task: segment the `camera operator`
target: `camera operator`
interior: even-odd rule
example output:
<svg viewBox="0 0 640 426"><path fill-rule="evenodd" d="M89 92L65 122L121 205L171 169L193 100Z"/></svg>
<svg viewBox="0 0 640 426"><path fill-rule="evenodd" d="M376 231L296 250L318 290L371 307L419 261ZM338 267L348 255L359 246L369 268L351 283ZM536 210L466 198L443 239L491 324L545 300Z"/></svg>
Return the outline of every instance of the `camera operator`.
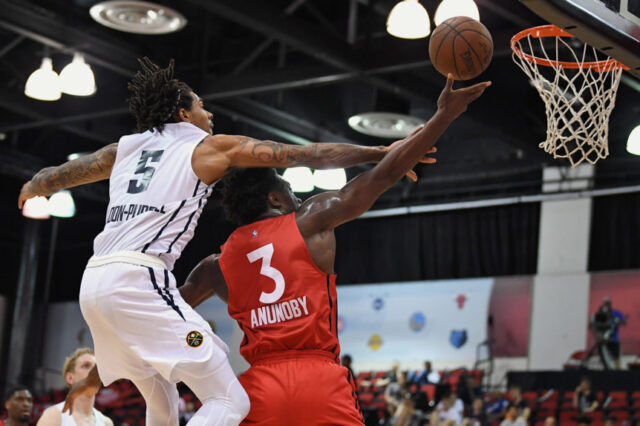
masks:
<svg viewBox="0 0 640 426"><path fill-rule="evenodd" d="M595 335L598 342L606 347L607 351L613 359L616 368L620 368L620 352L619 327L626 324L626 317L621 311L612 308L612 300L608 297L604 299L602 304L596 313L592 316L592 327Z"/></svg>

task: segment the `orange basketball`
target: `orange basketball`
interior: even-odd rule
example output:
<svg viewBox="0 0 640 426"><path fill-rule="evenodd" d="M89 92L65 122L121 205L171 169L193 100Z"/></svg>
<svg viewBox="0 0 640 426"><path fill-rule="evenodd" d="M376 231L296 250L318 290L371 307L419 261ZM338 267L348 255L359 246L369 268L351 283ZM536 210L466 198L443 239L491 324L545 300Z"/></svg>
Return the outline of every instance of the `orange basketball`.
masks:
<svg viewBox="0 0 640 426"><path fill-rule="evenodd" d="M453 17L443 22L433 31L429 43L429 53L432 64L439 72L445 76L450 72L456 80L468 80L476 77L486 70L492 58L493 52L493 41L491 35L485 26L477 20L467 17Z"/></svg>

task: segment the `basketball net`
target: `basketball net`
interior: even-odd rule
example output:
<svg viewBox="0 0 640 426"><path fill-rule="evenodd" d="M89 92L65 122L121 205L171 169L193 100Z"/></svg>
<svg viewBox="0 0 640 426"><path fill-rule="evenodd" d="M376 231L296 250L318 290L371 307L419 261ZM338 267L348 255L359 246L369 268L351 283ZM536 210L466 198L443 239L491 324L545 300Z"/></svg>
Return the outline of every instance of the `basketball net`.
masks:
<svg viewBox="0 0 640 426"><path fill-rule="evenodd" d="M585 44L581 47L573 47L565 39L571 40L573 36L557 27L550 25L526 30L513 37L511 44L513 51L513 60L526 74L544 102L548 122L546 140L538 145L555 158L567 158L573 168L586 160L592 164L608 156L608 121L613 108L624 65L608 57L600 59L604 56L594 48ZM570 61L560 61L559 52L570 52ZM546 47L542 39L547 39L547 46L553 45L555 47Z"/></svg>

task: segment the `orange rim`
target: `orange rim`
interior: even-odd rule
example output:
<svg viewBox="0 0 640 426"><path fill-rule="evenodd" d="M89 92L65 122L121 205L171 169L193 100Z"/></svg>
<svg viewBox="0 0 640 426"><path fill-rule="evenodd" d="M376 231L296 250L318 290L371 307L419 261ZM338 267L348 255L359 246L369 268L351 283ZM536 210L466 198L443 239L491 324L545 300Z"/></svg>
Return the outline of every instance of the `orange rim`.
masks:
<svg viewBox="0 0 640 426"><path fill-rule="evenodd" d="M531 63L534 62L540 65L550 67L560 67L569 69L592 68L599 72L605 72L621 68L629 71L628 67L616 60L611 58L601 61L584 62L584 63L569 61L554 61L528 54L522 51L519 45L520 40L529 37L535 38L556 37L564 37L573 38L574 36L558 27L554 25L545 25L526 29L516 34L511 40L511 47L515 54Z"/></svg>

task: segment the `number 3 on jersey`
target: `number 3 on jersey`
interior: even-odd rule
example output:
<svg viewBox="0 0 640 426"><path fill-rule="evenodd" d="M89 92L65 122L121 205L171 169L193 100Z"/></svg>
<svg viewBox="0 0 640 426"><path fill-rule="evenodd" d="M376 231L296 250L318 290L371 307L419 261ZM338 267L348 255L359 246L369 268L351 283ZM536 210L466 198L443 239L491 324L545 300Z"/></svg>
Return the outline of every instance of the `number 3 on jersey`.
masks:
<svg viewBox="0 0 640 426"><path fill-rule="evenodd" d="M130 180L127 192L133 194L134 194L146 191L155 172L155 167L146 165L149 163L158 163L160 160L164 151L162 150L156 150L154 151L143 151L134 174L143 174L142 178L139 181L135 179Z"/></svg>
<svg viewBox="0 0 640 426"><path fill-rule="evenodd" d="M262 259L260 274L271 278L275 283L275 289L269 293L262 292L259 299L261 303L267 304L274 303L282 297L285 289L285 281L281 272L277 269L271 266L271 260L274 252L274 248L272 243L269 244L261 247L247 254L248 261L249 260L251 264L260 259Z"/></svg>

